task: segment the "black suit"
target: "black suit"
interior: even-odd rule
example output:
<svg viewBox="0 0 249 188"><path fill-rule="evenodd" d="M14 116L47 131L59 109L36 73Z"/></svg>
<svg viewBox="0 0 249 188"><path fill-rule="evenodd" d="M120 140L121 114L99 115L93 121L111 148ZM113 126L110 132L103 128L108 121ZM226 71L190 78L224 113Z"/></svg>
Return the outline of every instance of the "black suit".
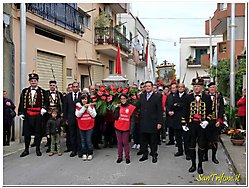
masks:
<svg viewBox="0 0 249 188"><path fill-rule="evenodd" d="M67 120L68 120L69 133L71 144L71 148L73 152L76 152L81 153L81 148L78 124L76 118L75 113L76 107L76 103L80 97L80 93L78 91L77 96L77 100L73 100L74 98L73 94L75 93L71 92L67 94L65 98L64 111L64 119Z"/></svg>
<svg viewBox="0 0 249 188"><path fill-rule="evenodd" d="M158 133L157 124L163 124L162 102L162 95L153 92L148 101L147 98L147 93L143 93L140 97L139 103L140 105L140 122L141 142L141 150L144 156L147 157L148 155L148 144L150 145L151 153L152 156L155 157L158 155L157 152L158 137L157 136Z"/></svg>

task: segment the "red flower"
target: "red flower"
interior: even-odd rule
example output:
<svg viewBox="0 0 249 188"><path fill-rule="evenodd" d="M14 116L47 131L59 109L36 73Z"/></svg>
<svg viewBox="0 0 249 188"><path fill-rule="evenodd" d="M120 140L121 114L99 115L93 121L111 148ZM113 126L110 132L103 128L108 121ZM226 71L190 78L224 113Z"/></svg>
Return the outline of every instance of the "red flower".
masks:
<svg viewBox="0 0 249 188"><path fill-rule="evenodd" d="M100 97L101 96L103 95L103 92L99 90L97 93Z"/></svg>
<svg viewBox="0 0 249 188"><path fill-rule="evenodd" d="M97 98L92 99L93 102L96 102L97 100Z"/></svg>
<svg viewBox="0 0 249 188"><path fill-rule="evenodd" d="M137 98L136 95L132 95L131 98L135 100Z"/></svg>
<svg viewBox="0 0 249 188"><path fill-rule="evenodd" d="M96 98L96 95L91 95L90 97L91 99Z"/></svg>
<svg viewBox="0 0 249 188"><path fill-rule="evenodd" d="M122 91L122 87L120 86L117 91L118 92L120 93Z"/></svg>
<svg viewBox="0 0 249 188"><path fill-rule="evenodd" d="M127 89L126 87L123 91L124 94L128 93L129 91L128 87Z"/></svg>
<svg viewBox="0 0 249 188"><path fill-rule="evenodd" d="M105 86L100 86L100 91L104 92L105 90Z"/></svg>
<svg viewBox="0 0 249 188"><path fill-rule="evenodd" d="M107 96L107 100L108 102L112 101L113 97L111 94L108 98Z"/></svg>
<svg viewBox="0 0 249 188"><path fill-rule="evenodd" d="M103 100L106 100L106 96L101 96L102 101Z"/></svg>
<svg viewBox="0 0 249 188"><path fill-rule="evenodd" d="M108 96L110 93L110 91L106 89L105 92Z"/></svg>
<svg viewBox="0 0 249 188"><path fill-rule="evenodd" d="M113 86L112 84L110 87L111 90L114 90L115 88L114 84Z"/></svg>
<svg viewBox="0 0 249 188"><path fill-rule="evenodd" d="M112 90L114 95L115 93L116 95L117 90L115 88Z"/></svg>
<svg viewBox="0 0 249 188"><path fill-rule="evenodd" d="M140 95L138 95L138 99L140 99Z"/></svg>

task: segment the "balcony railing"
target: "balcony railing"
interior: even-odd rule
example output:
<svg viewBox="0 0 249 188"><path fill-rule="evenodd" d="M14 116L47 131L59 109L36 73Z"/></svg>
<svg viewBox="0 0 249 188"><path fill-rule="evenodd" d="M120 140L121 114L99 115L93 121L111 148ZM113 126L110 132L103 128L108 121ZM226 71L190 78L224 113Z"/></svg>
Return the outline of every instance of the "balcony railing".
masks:
<svg viewBox="0 0 249 188"><path fill-rule="evenodd" d="M28 3L27 6L27 10L38 16L42 17L44 19L62 27L75 33L81 34L84 33L83 26L82 28L83 19L84 15L81 14L76 8L77 8L77 4L57 3ZM20 4L16 4L16 8L20 8Z"/></svg>
<svg viewBox="0 0 249 188"><path fill-rule="evenodd" d="M119 40L119 42L120 46L122 50L127 51L129 50L130 46L130 41L114 27L98 28L96 26L95 31L95 43L99 45L106 44L110 44L118 46L117 45Z"/></svg>

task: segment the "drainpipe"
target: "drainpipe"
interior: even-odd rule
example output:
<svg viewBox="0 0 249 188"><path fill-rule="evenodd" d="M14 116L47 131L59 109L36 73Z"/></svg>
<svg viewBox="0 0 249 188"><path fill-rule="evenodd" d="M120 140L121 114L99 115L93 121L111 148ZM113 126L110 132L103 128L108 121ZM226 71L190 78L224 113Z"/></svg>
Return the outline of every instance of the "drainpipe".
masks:
<svg viewBox="0 0 249 188"><path fill-rule="evenodd" d="M230 51L230 103L231 111L235 106L235 26L235 3L231 3L231 26L230 24L231 30L231 37L230 42L231 40Z"/></svg>
<svg viewBox="0 0 249 188"><path fill-rule="evenodd" d="M213 64L212 60L213 58L212 43L212 30L211 21L211 17L209 17L209 35L210 39L209 37L210 49L210 68L212 68L212 62Z"/></svg>
<svg viewBox="0 0 249 188"><path fill-rule="evenodd" d="M21 60L20 63L20 91L26 87L26 7L25 3L21 3L21 7L20 28L20 46L21 44L20 53ZM19 142L23 141L21 140L22 136L21 135L22 125L23 121L21 120L20 119L19 133Z"/></svg>

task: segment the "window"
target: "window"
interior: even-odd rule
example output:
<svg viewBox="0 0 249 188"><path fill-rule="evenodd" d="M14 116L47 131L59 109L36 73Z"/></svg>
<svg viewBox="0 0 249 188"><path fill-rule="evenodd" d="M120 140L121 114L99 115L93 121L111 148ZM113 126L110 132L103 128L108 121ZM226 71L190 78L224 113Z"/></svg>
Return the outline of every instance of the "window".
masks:
<svg viewBox="0 0 249 188"><path fill-rule="evenodd" d="M49 38L60 42L65 42L65 37L57 34L53 32L40 28L36 27L35 29L35 33Z"/></svg>
<svg viewBox="0 0 249 188"><path fill-rule="evenodd" d="M201 55L203 54L207 54L207 48L197 48L196 51L196 59L195 57L196 61L196 64L201 64Z"/></svg>
<svg viewBox="0 0 249 188"><path fill-rule="evenodd" d="M71 68L67 68L66 73L67 73L67 77L72 77L72 69Z"/></svg>
<svg viewBox="0 0 249 188"><path fill-rule="evenodd" d="M79 9L79 14L80 12L79 17L79 19L80 25L86 28L90 28L91 26L91 16L85 13L83 10Z"/></svg>
<svg viewBox="0 0 249 188"><path fill-rule="evenodd" d="M220 11L228 10L227 9L227 3L220 3Z"/></svg>
<svg viewBox="0 0 249 188"><path fill-rule="evenodd" d="M126 36L126 26L123 25L123 35Z"/></svg>
<svg viewBox="0 0 249 188"><path fill-rule="evenodd" d="M114 62L110 60L109 61L109 74L113 74L113 72Z"/></svg>

